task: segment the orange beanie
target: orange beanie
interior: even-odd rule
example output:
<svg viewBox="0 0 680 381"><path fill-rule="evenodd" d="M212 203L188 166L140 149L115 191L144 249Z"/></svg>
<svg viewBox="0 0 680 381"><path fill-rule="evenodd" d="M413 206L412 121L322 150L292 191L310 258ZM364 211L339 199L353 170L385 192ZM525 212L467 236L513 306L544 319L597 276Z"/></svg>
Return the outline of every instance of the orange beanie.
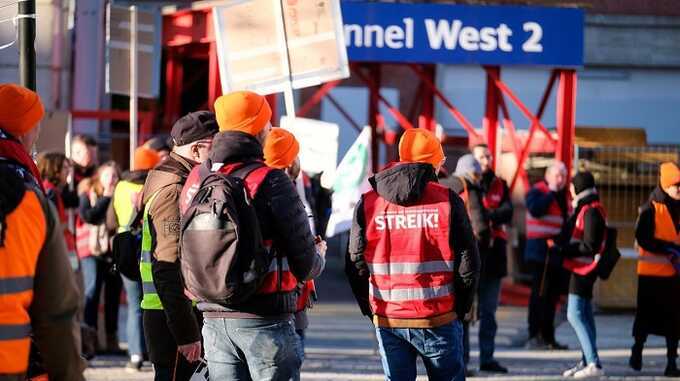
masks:
<svg viewBox="0 0 680 381"><path fill-rule="evenodd" d="M661 164L660 169L660 183L663 190L673 185L680 183L680 168L678 168L677 164L673 162L666 162Z"/></svg>
<svg viewBox="0 0 680 381"><path fill-rule="evenodd" d="M135 150L134 157L134 161L133 170L137 171L142 170L149 170L155 167L160 161L160 156L156 151L146 147L140 146Z"/></svg>
<svg viewBox="0 0 680 381"><path fill-rule="evenodd" d="M399 150L400 161L405 162L415 162L428 163L436 168L441 164L444 158L443 150L439 139L431 132L427 130L419 128L413 128L405 131L400 139Z"/></svg>
<svg viewBox="0 0 680 381"><path fill-rule="evenodd" d="M283 169L289 167L293 163L299 152L299 144L293 134L282 128L273 128L265 141L264 150L265 163L270 167L279 169Z"/></svg>
<svg viewBox="0 0 680 381"><path fill-rule="evenodd" d="M264 128L271 118L272 112L270 107L264 96L249 91L237 91L219 97L215 102L214 106L216 117L220 132L227 131L240 131L255 136Z"/></svg>
<svg viewBox="0 0 680 381"><path fill-rule="evenodd" d="M37 126L44 114L44 109L42 103L38 94L24 87L14 84L0 84L0 128L12 135L19 136L23 136Z"/></svg>

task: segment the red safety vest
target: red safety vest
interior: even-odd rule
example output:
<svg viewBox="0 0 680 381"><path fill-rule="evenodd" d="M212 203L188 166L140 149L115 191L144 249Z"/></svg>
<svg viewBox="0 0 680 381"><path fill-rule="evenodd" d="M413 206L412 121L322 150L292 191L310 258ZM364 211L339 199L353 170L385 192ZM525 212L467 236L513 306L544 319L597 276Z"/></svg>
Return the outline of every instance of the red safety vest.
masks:
<svg viewBox="0 0 680 381"><path fill-rule="evenodd" d="M606 231L601 244L601 245L597 252L594 256L584 256L572 258L566 258L563 262L563 267L570 271L580 275L587 275L596 269L598 262L600 258L600 254L604 251L606 242ZM585 215L591 208L595 208L602 216L606 222L607 216L606 211L599 201L595 201L583 207L578 214L572 234L571 239L571 243L583 241L585 225Z"/></svg>
<svg viewBox="0 0 680 381"><path fill-rule="evenodd" d="M286 255L280 258L273 258L263 283L257 293L260 294L271 294L279 292L285 293L295 291L298 283L298 281L290 270ZM192 200L198 189L200 182L200 176L199 174L200 166L195 166L189 175L180 196L180 212L183 214L188 208ZM274 169L266 166L263 162L262 166L250 172L244 179L245 186L248 191L250 199L254 199L258 191L260 186L268 174ZM242 163L226 164L218 170L220 173L229 174L242 166ZM275 253L271 249L275 246L270 238L266 237L264 243L269 252Z"/></svg>
<svg viewBox="0 0 680 381"><path fill-rule="evenodd" d="M485 193L482 201L485 208L490 211L499 208L505 196L505 188L502 180L498 177L494 177L486 193ZM492 225L492 237L496 239L502 239L507 241L508 235L504 225Z"/></svg>
<svg viewBox="0 0 680 381"><path fill-rule="evenodd" d="M547 213L541 217L534 217L527 209L526 216L526 234L528 239L546 239L553 238L560 234L562 227L565 222L557 200L553 200L548 209ZM543 193L548 194L550 190L547 184L543 181L536 184L534 187Z"/></svg>
<svg viewBox="0 0 680 381"><path fill-rule="evenodd" d="M60 192L52 183L47 180L43 180L42 184L46 192L51 191L55 193L56 207L61 224L62 224L64 237L66 245L69 261L73 270L76 271L79 269L79 259L76 250L75 236L69 228L69 222Z"/></svg>
<svg viewBox="0 0 680 381"><path fill-rule="evenodd" d="M423 198L415 205L406 207L391 203L381 197L373 190L363 195L367 245L364 254L370 273L369 288L371 310L378 316L399 319L427 319L454 312L455 297L453 288L454 274L453 270L454 254L449 245L449 225L451 209L448 188L432 182L426 186Z"/></svg>

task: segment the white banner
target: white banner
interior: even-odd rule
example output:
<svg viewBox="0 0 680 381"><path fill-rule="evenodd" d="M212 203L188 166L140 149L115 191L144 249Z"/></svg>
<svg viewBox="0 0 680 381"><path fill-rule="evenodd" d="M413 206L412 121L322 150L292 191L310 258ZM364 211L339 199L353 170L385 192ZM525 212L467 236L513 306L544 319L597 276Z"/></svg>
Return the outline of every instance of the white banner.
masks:
<svg viewBox="0 0 680 381"><path fill-rule="evenodd" d="M336 176L333 185L333 197L332 201L333 207L326 233L328 237L350 230L356 205L362 194L369 190L370 186L368 180L371 174L371 155L370 151L371 141L371 131L369 127L365 127L357 139L350 148L341 161L336 171Z"/></svg>
<svg viewBox="0 0 680 381"><path fill-rule="evenodd" d="M321 180L322 184L325 188L331 188L334 182L337 163L339 128L337 124L312 119L300 118L290 118L284 115L281 119L281 127L289 131L294 134L300 145L300 151L299 155L301 163L301 169L308 173L314 174L323 173Z"/></svg>

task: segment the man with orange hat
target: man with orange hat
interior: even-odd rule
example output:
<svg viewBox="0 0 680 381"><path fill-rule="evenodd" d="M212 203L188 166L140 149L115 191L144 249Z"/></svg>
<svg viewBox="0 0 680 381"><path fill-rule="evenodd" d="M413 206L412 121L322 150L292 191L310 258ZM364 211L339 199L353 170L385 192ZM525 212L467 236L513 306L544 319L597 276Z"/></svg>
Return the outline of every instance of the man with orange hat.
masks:
<svg viewBox="0 0 680 381"><path fill-rule="evenodd" d="M668 377L680 377L676 362L680 332L680 305L677 301L680 294L680 275L676 267L680 262L680 169L676 163L667 162L660 165L660 179L658 187L652 192L648 201L641 206L636 228L636 239L640 254L637 267L638 279L637 310L633 330L635 340L629 362L632 369L639 371L642 367L642 352L647 336L651 334L665 337L667 349L667 364L664 375Z"/></svg>
<svg viewBox="0 0 680 381"><path fill-rule="evenodd" d="M203 337L210 378L222 380L236 379L285 380L298 378L301 362L299 357L300 341L294 330L292 319L297 307L297 284L320 276L325 264L326 242L316 243L307 222L307 216L293 183L284 171L266 166L264 162L263 145L271 129L271 109L264 97L250 91L238 91L219 97L214 106L219 132L214 138L208 165L212 170L242 178L255 210L265 246L276 254L262 283L255 295L240 304L227 306L200 300L198 306L204 317ZM200 179L195 176L196 168L182 191L190 196ZM183 196L181 202L185 203L187 198Z"/></svg>
<svg viewBox="0 0 680 381"><path fill-rule="evenodd" d="M55 208L47 200L42 189L39 173L29 154L39 133L39 123L45 113L39 97L35 92L13 84L0 84L0 173L3 183L0 192L0 312L0 381L25 381L32 336L42 356L42 361L50 380L67 381L83 379L84 364L80 356L80 337L76 318L79 302L79 295L74 275L69 263L63 233Z"/></svg>
<svg viewBox="0 0 680 381"><path fill-rule="evenodd" d="M385 374L387 380L416 380L416 360L419 355L426 366L429 380L465 380L465 370L463 359L463 329L460 321L470 310L480 271L480 263L477 245L463 201L457 194L437 182L437 174L445 160L441 144L434 134L424 129L409 129L403 135L399 144L400 163L393 163L370 179L372 190L364 194L355 209L355 217L351 231L346 271L362 310L371 316L375 327Z"/></svg>
<svg viewBox="0 0 680 381"><path fill-rule="evenodd" d="M118 233L130 230L133 220L141 205L141 199L142 189L149 173L161 160L160 156L156 151L141 145L135 150L134 154L132 171L123 172L122 179L117 184L107 212L107 228ZM146 352L142 324L142 312L140 306L142 298L142 283L138 280L129 278L121 273L121 276L127 297L127 332L128 352L130 359L126 366L129 371L140 371L143 364L143 357Z"/></svg>

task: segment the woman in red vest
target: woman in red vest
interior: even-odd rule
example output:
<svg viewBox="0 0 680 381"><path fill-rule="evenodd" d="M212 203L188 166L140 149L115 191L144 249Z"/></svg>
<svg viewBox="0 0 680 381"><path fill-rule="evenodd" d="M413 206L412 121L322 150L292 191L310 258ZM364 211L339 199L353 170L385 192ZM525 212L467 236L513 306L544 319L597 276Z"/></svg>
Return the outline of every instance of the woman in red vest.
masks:
<svg viewBox="0 0 680 381"><path fill-rule="evenodd" d="M582 349L582 360L577 365L563 373L564 377L584 378L589 377L598 377L604 375L597 350L596 341L596 328L591 301L593 294L593 287L597 277L595 270L597 265L598 256L603 252L606 238L606 213L600 202L593 175L588 172L582 172L575 175L570 186L570 190L572 197L572 206L576 209L566 224L564 241L561 245L561 254L565 257L563 266L571 272L569 287L567 318L576 333Z"/></svg>
<svg viewBox="0 0 680 381"><path fill-rule="evenodd" d="M642 366L642 350L648 334L657 335L666 337L667 353L667 366L664 374L669 377L680 377L680 372L676 364L678 341L680 337L680 304L677 299L680 294L680 277L677 271L678 257L680 250L680 170L676 163L669 162L661 165L659 186L653 191L648 202L642 205L636 227L636 240L640 250L637 272L639 277L638 284L637 309L633 331L635 341L629 363L634 370L640 370Z"/></svg>

